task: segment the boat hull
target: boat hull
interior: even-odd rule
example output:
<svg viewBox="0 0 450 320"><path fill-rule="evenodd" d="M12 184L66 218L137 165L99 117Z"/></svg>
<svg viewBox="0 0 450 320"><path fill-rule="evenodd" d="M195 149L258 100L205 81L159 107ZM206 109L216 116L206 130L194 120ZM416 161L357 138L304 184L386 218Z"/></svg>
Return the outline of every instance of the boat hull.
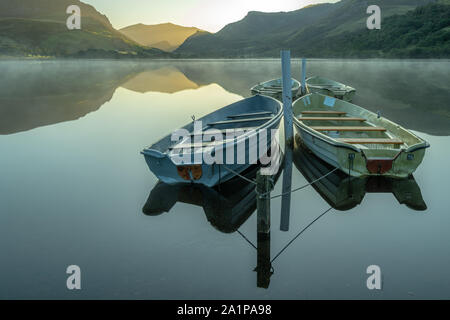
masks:
<svg viewBox="0 0 450 320"><path fill-rule="evenodd" d="M392 193L399 203L405 205L415 211L423 211L428 208L422 196L421 190L419 186L412 175L406 178L402 179L381 176L357 177L351 177L339 171L328 174L332 171L333 167L312 154L309 150L296 145L294 152L294 162L296 166L306 179L309 182L317 181L311 185L327 203L335 209L341 211L346 211L352 209L361 203L367 193ZM319 179L326 175L325 179Z"/></svg>
<svg viewBox="0 0 450 320"><path fill-rule="evenodd" d="M405 178L412 174L422 162L425 155L425 149L419 149L415 151L406 153L402 152L396 158L392 158L392 166L390 170L382 174L371 172L367 166L367 159L363 152L358 152L349 148L335 145L318 137L294 123L297 135L296 139L310 150L317 156L329 164L340 169L343 172L351 176L357 177L386 175L401 178ZM387 155L387 159L393 155ZM414 160L408 160L412 158Z"/></svg>
<svg viewBox="0 0 450 320"><path fill-rule="evenodd" d="M144 153L145 160L150 170L156 175L158 179L167 184L172 185L182 183L191 183L202 184L210 188L228 181L236 176L235 172L239 173L244 171L256 163L234 164L213 164L211 165L203 163L198 165L201 171L201 177L196 180L186 180L177 174L178 168L168 156L161 159L158 159L150 155Z"/></svg>

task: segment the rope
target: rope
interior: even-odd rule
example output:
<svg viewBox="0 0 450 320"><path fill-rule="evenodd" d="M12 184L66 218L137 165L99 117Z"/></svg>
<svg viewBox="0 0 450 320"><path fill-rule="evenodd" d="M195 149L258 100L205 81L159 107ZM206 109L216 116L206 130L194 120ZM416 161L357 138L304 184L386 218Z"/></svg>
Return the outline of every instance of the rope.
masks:
<svg viewBox="0 0 450 320"><path fill-rule="evenodd" d="M242 236L242 238L244 238L253 248L257 250L257 247L243 234L238 230L237 229L238 234Z"/></svg>
<svg viewBox="0 0 450 320"><path fill-rule="evenodd" d="M337 168L335 168L335 169L313 181L305 185L287 192L272 197L269 199L273 199L281 197L290 193L294 193L295 192L303 189L309 186L314 184L319 181L330 175L339 169ZM265 197L268 194L270 194L270 192L263 194L261 194L261 197Z"/></svg>
<svg viewBox="0 0 450 320"><path fill-rule="evenodd" d="M295 192L303 189L309 186L314 184L319 181L325 178L333 173L339 169L337 168L336 168L331 171L315 180L305 185L287 192L271 197L269 199L273 199L281 197L290 193L294 193ZM232 173L248 182L253 183L254 185L258 185L255 181L248 178L240 174L228 167L224 165L222 165L224 168ZM261 198L265 198L267 195L271 193L270 191L262 194L258 194Z"/></svg>
<svg viewBox="0 0 450 320"><path fill-rule="evenodd" d="M286 245L283 248L271 261L271 263L273 263L293 242L304 232L317 221L326 214L333 209L331 207L328 209L315 219L303 229Z"/></svg>
<svg viewBox="0 0 450 320"><path fill-rule="evenodd" d="M224 168L237 176L247 181L248 182L252 183L256 185L256 182L240 174L224 165L222 165Z"/></svg>

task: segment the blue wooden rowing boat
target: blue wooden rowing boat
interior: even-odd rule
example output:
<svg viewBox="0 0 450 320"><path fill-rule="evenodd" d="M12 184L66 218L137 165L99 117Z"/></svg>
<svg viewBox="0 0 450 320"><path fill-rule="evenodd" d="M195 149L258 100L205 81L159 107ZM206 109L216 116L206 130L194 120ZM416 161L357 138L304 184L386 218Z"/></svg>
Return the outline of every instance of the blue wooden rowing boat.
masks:
<svg viewBox="0 0 450 320"><path fill-rule="evenodd" d="M151 171L162 181L169 184L181 183L185 182L202 184L211 187L224 182L228 180L257 162L259 158L254 156L264 154L269 150L272 142L272 130L278 129L283 113L282 104L272 97L257 95L250 98L244 99L220 109L181 128L186 133L175 142L171 133L142 152ZM219 160L212 163L208 162L213 157L217 158L221 155ZM201 124L200 130L195 129Z"/></svg>

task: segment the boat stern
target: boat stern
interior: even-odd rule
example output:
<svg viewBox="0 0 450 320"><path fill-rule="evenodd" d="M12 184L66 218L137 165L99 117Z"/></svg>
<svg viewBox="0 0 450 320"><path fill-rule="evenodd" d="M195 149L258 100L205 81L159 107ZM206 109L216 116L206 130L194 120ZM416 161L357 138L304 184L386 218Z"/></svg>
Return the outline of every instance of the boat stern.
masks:
<svg viewBox="0 0 450 320"><path fill-rule="evenodd" d="M425 153L425 149L430 146L426 143L423 148L418 148L414 150L402 149L398 150L392 149L379 150L371 149L362 150L361 154L364 158L367 172L368 175L383 175L401 178L405 178L414 173L423 160Z"/></svg>

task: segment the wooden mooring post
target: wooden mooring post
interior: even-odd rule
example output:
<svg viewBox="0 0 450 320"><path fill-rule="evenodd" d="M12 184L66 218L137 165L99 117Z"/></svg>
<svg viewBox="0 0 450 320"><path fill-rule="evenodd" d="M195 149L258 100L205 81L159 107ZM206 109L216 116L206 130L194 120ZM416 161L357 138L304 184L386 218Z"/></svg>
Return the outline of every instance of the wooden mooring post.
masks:
<svg viewBox="0 0 450 320"><path fill-rule="evenodd" d="M301 84L302 88L301 89L302 93L300 94L305 95L307 93L306 86L306 60L304 57L302 60L302 77Z"/></svg>
<svg viewBox="0 0 450 320"><path fill-rule="evenodd" d="M284 166L283 170L282 199L281 207L280 230L285 232L289 231L290 217L291 200L292 180L292 175L293 159L292 161L293 153L293 149L291 145L286 145L285 148Z"/></svg>
<svg viewBox="0 0 450 320"><path fill-rule="evenodd" d="M285 141L287 145L293 145L293 124L292 101L293 100L292 93L292 85L291 68L290 51L288 50L281 51L282 73L282 85L283 91L282 96L284 116L284 127Z"/></svg>
<svg viewBox="0 0 450 320"><path fill-rule="evenodd" d="M270 283L270 278L272 274L272 270L270 252L270 227L271 229L270 220L270 193L273 187L272 182L272 176L262 175L259 169L256 176L257 206L257 266L255 270L257 271L257 286L261 288L268 288Z"/></svg>
<svg viewBox="0 0 450 320"><path fill-rule="evenodd" d="M256 176L257 207L257 229L258 233L270 233L270 201L271 181L271 177L266 175L262 175L259 169Z"/></svg>

